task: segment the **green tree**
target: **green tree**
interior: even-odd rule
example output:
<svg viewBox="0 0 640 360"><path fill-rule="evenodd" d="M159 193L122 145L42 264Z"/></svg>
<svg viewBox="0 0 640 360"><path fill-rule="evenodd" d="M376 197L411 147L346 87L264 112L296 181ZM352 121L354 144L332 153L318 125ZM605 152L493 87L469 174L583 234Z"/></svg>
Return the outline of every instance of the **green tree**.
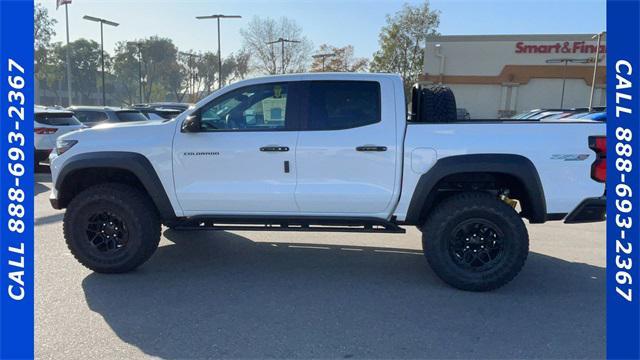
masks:
<svg viewBox="0 0 640 360"><path fill-rule="evenodd" d="M178 63L178 49L170 39L153 36L148 38L127 42L121 42L117 43L113 61L113 76L115 83L114 89L118 99L125 103L139 102L140 70L139 60L141 61L142 73L143 102L150 102L171 99L179 99L184 87L185 75Z"/></svg>
<svg viewBox="0 0 640 360"><path fill-rule="evenodd" d="M328 72L357 72L366 71L368 64L368 60L364 58L354 58L354 47L350 45L343 47L337 47L326 44L322 44L317 52L320 54L334 54L333 56L329 56L324 59L320 58L315 58L311 66L311 71L315 72L319 72L323 71Z"/></svg>
<svg viewBox="0 0 640 360"><path fill-rule="evenodd" d="M100 45L95 41L81 38L70 43L70 63L73 74L72 79L72 87L76 95L74 97L79 104L92 102L91 98L101 91L101 52ZM64 71L66 52L67 45L57 45L54 47L57 71ZM111 61L109 56L105 51L105 72L108 72Z"/></svg>
<svg viewBox="0 0 640 360"><path fill-rule="evenodd" d="M179 53L178 61L182 68L180 71L184 72L184 95L188 94L188 101L194 102L218 88L219 66L217 54L211 52L197 53L189 52ZM224 59L222 65L222 85L242 79L247 75L248 71L249 55L241 51L231 54Z"/></svg>
<svg viewBox="0 0 640 360"><path fill-rule="evenodd" d="M142 58L145 82L144 93L145 101L149 102L159 98L163 100L171 93L175 94L183 87L184 74L178 71L179 67L177 61L178 49L170 39L153 36L142 41Z"/></svg>
<svg viewBox="0 0 640 360"><path fill-rule="evenodd" d="M66 77L65 58L59 55L65 56L64 52L61 48L62 44L58 42L50 45L50 47L46 49L46 61L41 64L40 72L36 74L36 78L40 80L43 85L42 90L46 89L47 90L53 92L55 99L55 104L61 105L66 103L66 95L63 96L62 91L63 81L66 81ZM46 104L50 106L54 104Z"/></svg>
<svg viewBox="0 0 640 360"><path fill-rule="evenodd" d="M139 76L140 68L139 59L142 59L143 97L143 102L150 102L163 100L186 101L193 102L217 88L218 72L218 57L214 52L195 53L191 51L187 52L180 52L170 39L155 36L145 39L141 39L129 42L120 42L116 45L116 49L113 59L113 74L115 85L116 98L127 105L139 101ZM223 84L245 76L248 72L248 62L249 57L246 53L238 52L227 57L224 61L222 67Z"/></svg>
<svg viewBox="0 0 640 360"><path fill-rule="evenodd" d="M439 11L431 9L429 2L425 1L422 5L416 6L405 4L400 11L393 15L387 15L386 24L381 30L379 37L380 49L374 54L371 66L371 71L380 72L399 73L403 79L406 88L410 88L418 79L423 69L424 49L427 37L438 34L437 29L439 25Z"/></svg>
<svg viewBox="0 0 640 360"><path fill-rule="evenodd" d="M132 104L140 101L139 91L140 87L140 73L139 52L138 43L143 44L137 40L133 42L117 42L113 61L113 73L115 82L114 87L114 94L117 100L126 104Z"/></svg>
<svg viewBox="0 0 640 360"><path fill-rule="evenodd" d="M36 3L34 10L34 44L35 66L36 79L46 79L46 74L47 74L45 66L47 62L47 57L52 55L50 54L51 42L51 38L56 34L54 27L57 21L49 16L48 10L39 3Z"/></svg>
<svg viewBox="0 0 640 360"><path fill-rule="evenodd" d="M188 65L187 78L191 85L190 96L190 101L195 101L201 97L201 95L205 95L217 88L218 70L218 59L217 54L210 52L198 53L193 57L189 57L187 63Z"/></svg>
<svg viewBox="0 0 640 360"><path fill-rule="evenodd" d="M230 76L232 81L245 79L248 74L249 74L251 57L250 53L246 51L241 50L233 55L233 65L234 63L232 74Z"/></svg>

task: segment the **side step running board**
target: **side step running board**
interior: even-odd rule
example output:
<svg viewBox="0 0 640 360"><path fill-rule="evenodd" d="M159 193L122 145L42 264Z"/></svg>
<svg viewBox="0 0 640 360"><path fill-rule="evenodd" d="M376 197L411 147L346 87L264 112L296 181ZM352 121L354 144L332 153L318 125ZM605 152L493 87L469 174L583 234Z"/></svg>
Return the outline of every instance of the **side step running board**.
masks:
<svg viewBox="0 0 640 360"><path fill-rule="evenodd" d="M173 227L177 230L202 230L235 231L284 231L317 232L342 232L365 233L404 233L407 231L394 223L378 219L371 219L367 218L346 220L342 219L312 218L284 219L236 218L203 218L199 219L187 219Z"/></svg>

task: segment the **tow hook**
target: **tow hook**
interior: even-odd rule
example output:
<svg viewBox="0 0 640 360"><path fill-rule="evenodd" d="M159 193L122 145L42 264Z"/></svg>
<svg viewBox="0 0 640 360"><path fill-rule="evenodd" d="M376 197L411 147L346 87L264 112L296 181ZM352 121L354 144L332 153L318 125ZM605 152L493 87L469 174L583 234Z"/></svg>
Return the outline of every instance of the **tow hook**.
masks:
<svg viewBox="0 0 640 360"><path fill-rule="evenodd" d="M507 190L499 195L499 199L511 207L515 209L518 203L518 201L514 199L509 198L508 196L509 192Z"/></svg>

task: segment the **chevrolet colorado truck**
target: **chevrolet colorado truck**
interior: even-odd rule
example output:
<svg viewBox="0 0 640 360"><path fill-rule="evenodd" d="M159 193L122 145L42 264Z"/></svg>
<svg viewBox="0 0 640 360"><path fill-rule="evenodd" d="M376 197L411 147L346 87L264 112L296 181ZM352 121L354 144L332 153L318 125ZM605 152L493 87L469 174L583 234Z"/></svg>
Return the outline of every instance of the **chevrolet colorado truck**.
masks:
<svg viewBox="0 0 640 360"><path fill-rule="evenodd" d="M602 221L605 209L605 124L593 122L462 121L456 120L455 98L448 88L414 86L408 110L402 78L388 74L334 74L325 73L275 76L241 81L218 90L172 120L160 122L109 124L60 136L50 162L54 186L49 200L55 209L66 209L63 222L65 239L71 252L83 265L96 272L117 273L133 270L150 258L158 246L162 225L178 230L342 231L374 233L405 232L403 226L417 226L422 232L424 256L436 274L445 282L463 290L484 291L498 288L514 278L522 268L528 255L529 241L524 219L531 223L562 220L566 223Z"/></svg>

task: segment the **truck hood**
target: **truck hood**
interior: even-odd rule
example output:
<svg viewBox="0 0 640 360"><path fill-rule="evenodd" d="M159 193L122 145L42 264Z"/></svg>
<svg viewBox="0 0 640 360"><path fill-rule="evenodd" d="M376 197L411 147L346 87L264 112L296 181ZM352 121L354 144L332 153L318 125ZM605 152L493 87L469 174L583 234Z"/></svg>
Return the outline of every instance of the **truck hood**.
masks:
<svg viewBox="0 0 640 360"><path fill-rule="evenodd" d="M154 142L166 136L172 136L175 128L175 121L143 121L141 122L133 122L102 124L96 126L88 129L85 129L60 136L59 139L70 140L78 140L80 144L74 147L96 147L104 150L115 149L134 148L140 145ZM166 143L170 144L172 140L168 139Z"/></svg>
<svg viewBox="0 0 640 360"><path fill-rule="evenodd" d="M121 122L119 123L108 123L97 125L91 128L91 130L100 130L116 128L142 127L152 126L156 126L164 123L166 121L160 120L149 120L147 121Z"/></svg>

